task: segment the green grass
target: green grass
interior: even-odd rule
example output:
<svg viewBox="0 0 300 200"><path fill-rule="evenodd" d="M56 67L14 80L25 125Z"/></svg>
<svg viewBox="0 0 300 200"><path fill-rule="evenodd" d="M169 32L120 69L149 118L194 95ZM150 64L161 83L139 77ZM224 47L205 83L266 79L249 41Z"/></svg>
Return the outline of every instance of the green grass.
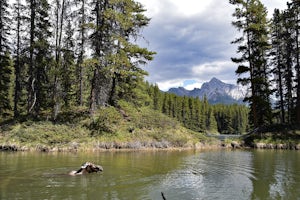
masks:
<svg viewBox="0 0 300 200"><path fill-rule="evenodd" d="M83 109L72 112L72 111L65 112L60 114L55 124L49 121L32 121L18 122L5 125L0 130L0 146L11 145L33 149L60 149L58 148L67 149L71 148L82 149L109 148L133 148L156 147L160 148L175 147L191 147L200 142L207 143L211 142L203 134L194 132L183 127L179 122L151 109L147 107L138 108L131 104L126 102L120 102L120 108L110 107L101 107L93 117L88 116L87 111Z"/></svg>

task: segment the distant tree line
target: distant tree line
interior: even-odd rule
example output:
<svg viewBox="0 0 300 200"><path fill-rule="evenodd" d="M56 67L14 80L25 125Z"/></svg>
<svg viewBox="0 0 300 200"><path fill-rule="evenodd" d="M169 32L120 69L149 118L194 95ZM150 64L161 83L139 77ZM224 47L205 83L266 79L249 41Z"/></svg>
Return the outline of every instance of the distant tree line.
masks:
<svg viewBox="0 0 300 200"><path fill-rule="evenodd" d="M201 99L193 97L184 96L180 96L173 94L165 92L160 91L157 85L153 86L148 86L148 92L151 98L152 105L154 110L157 110L171 117L176 119L181 122L184 126L190 129L198 132L202 132L214 134L218 133L225 134L242 134L247 132L249 127L248 122L248 116L249 110L247 106L234 104L232 105L221 105L223 104L211 105L209 104L207 98Z"/></svg>
<svg viewBox="0 0 300 200"><path fill-rule="evenodd" d="M230 0L230 3L236 6L233 16L237 19L232 24L240 31L242 32L242 36L234 40L232 43L239 44L237 51L241 56L236 58L232 58L233 62L237 63L238 67L236 72L239 76L238 83L249 87L249 91L248 95L245 99L249 104L250 109L249 118L250 122L253 127L258 127L275 123L290 124L300 124L300 59L299 41L300 15L300 0L292 0L287 5L287 9L282 11L275 9L272 20L267 20L267 10L260 0ZM276 102L271 101L275 96Z"/></svg>
<svg viewBox="0 0 300 200"><path fill-rule="evenodd" d="M101 105L115 105L119 98L132 98L136 86L144 77L147 73L140 66L153 59L155 53L137 45L136 41L140 36L140 30L148 24L150 19L144 15L145 10L141 4L132 0L16 0L13 5L9 5L7 0L1 0L0 7L0 117L4 118L10 115L16 118L23 116L29 116L33 118L38 118L46 113L54 121L60 111L83 106L88 107L91 114Z"/></svg>

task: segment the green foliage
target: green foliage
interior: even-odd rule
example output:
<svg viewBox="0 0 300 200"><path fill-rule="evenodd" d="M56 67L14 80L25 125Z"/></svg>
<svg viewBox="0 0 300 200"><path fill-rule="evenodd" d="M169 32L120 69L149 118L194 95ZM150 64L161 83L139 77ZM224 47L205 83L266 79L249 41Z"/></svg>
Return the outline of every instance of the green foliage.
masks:
<svg viewBox="0 0 300 200"><path fill-rule="evenodd" d="M286 5L289 7L283 11L276 9L273 16L271 27L271 34L272 42L271 57L272 55L271 63L273 68L272 70L274 74L274 81L276 84L276 88L275 93L278 98L275 109L276 119L275 117L276 123L300 123L300 61L299 50L300 46L299 35L299 19L300 15L299 6L299 1L294 0Z"/></svg>
<svg viewBox="0 0 300 200"><path fill-rule="evenodd" d="M246 106L232 105L227 106L223 105L216 105L214 106L216 121L217 119L217 124L219 132L223 134L242 134L247 132L249 127L248 122L248 116L249 110Z"/></svg>
<svg viewBox="0 0 300 200"><path fill-rule="evenodd" d="M115 1L96 1L92 2L93 9L92 12L94 21L90 24L93 29L93 33L91 35L92 46L94 57L99 60L99 64L94 66L94 72L91 91L91 111L94 111L96 107L104 104L117 105L117 101L123 98L130 98L131 93L135 92L134 90L139 82L143 80L144 77L147 73L139 66L153 59L154 52L152 52L145 48L142 48L135 44L133 39L139 36L139 31L148 24L149 20L143 13L145 10L143 9L141 4L131 0L117 0Z"/></svg>
<svg viewBox="0 0 300 200"><path fill-rule="evenodd" d="M90 123L88 127L92 132L92 136L98 136L105 133L114 134L118 132L118 129L121 124L122 118L121 114L119 113L115 107L103 107L99 109L98 109L96 114L93 118L91 123Z"/></svg>
<svg viewBox="0 0 300 200"><path fill-rule="evenodd" d="M1 53L0 51L0 100L0 116L2 117L6 117L9 115L11 108L11 98L10 91L12 83L12 68L10 62L10 60L7 54L1 55L3 52Z"/></svg>
<svg viewBox="0 0 300 200"><path fill-rule="evenodd" d="M177 120L182 123L185 127L197 132L206 132L212 134L220 133L227 134L241 134L245 133L248 129L248 113L249 111L247 107L242 105L210 105L205 97L202 101L198 98L188 97L182 97L174 95L175 94L164 93L157 90L157 86L149 86L148 93L152 100L153 105L151 107L158 109L164 114ZM153 104L156 102L157 105Z"/></svg>
<svg viewBox="0 0 300 200"><path fill-rule="evenodd" d="M80 140L88 136L88 131L81 127L62 125L55 125L50 122L43 122L37 123L28 122L21 124L17 124L13 126L9 133L9 137L7 138L8 142L17 141L21 143L25 143L34 145L35 144L44 144L49 146L59 144L66 144L73 141Z"/></svg>
<svg viewBox="0 0 300 200"><path fill-rule="evenodd" d="M165 115L147 107L136 107L134 104L128 103L124 101L119 101L119 105L129 117L130 122L131 126L140 129L170 129L174 129L178 126L179 126L178 122L170 118Z"/></svg>
<svg viewBox="0 0 300 200"><path fill-rule="evenodd" d="M249 115L250 123L255 127L261 126L263 124L269 124L272 122L272 118L270 96L272 93L271 87L269 79L270 71L267 66L268 62L268 58L267 51L269 50L270 46L268 42L269 38L269 25L267 19L267 11L263 4L258 0L230 0L230 3L236 6L236 9L233 15L237 19L232 23L236 28L236 29L242 32L243 36L232 42L240 45L237 52L241 54L241 58L232 58L232 61L238 64L238 67L236 71L237 75L244 76L237 81L243 84L241 85L247 85L251 90L251 94L244 100L249 102L250 110Z"/></svg>
<svg viewBox="0 0 300 200"><path fill-rule="evenodd" d="M7 117L11 109L10 98L11 79L12 70L10 61L9 42L9 32L10 28L9 24L10 22L9 15L10 17L9 9L8 11L9 7L7 0L1 0L0 9L0 27L1 25L0 32L0 117Z"/></svg>

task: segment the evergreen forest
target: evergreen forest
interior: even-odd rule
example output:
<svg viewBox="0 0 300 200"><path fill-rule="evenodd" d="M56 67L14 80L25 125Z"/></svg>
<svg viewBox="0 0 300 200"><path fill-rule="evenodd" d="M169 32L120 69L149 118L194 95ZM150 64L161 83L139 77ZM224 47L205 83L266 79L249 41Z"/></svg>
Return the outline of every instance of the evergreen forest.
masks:
<svg viewBox="0 0 300 200"><path fill-rule="evenodd" d="M235 6L235 11L233 14L236 20L232 22L233 26L241 33L241 37L236 38L232 43L238 45L237 52L240 56L232 58L232 61L238 65L236 73L239 77L237 82L249 87L249 94L245 99L249 104L249 118L251 126L255 128L268 125L277 124L300 124L300 52L299 48L300 8L300 0L292 0L287 3L287 8L282 11L275 9L272 19L270 21L267 17L268 12L265 6L258 0L230 0L230 3Z"/></svg>
<svg viewBox="0 0 300 200"><path fill-rule="evenodd" d="M142 29L150 23L150 18L146 17L144 6L133 0L16 0L12 6L8 0L1 0L0 8L0 123L4 124L13 121L23 122L28 120L39 121L50 121L54 123L63 123L66 113L74 113L80 111L82 115L92 117L102 112L104 108L113 108L127 118L120 103L125 101L137 108L146 107L154 111L153 115L161 113L180 122L183 126L197 132L231 134L242 134L253 128L271 124L300 124L300 83L299 34L300 0L292 0L284 11L275 10L272 21L267 19L267 10L259 0L229 0L236 8L233 16L237 19L232 23L243 35L232 42L240 45L237 51L242 56L231 60L238 65L236 72L239 76L238 83L249 87L249 93L245 100L249 105L209 105L207 100L189 97L181 97L160 91L157 85L148 84L145 80L147 73L144 66L155 58L155 52L139 46L138 40L143 38ZM272 102L274 95L276 100Z"/></svg>

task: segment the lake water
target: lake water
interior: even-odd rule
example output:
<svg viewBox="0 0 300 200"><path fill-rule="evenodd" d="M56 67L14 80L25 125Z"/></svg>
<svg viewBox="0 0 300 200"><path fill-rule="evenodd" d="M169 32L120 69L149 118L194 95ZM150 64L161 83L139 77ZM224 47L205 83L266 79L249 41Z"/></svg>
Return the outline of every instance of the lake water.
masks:
<svg viewBox="0 0 300 200"><path fill-rule="evenodd" d="M300 151L281 151L263 150L247 151L215 150L213 151L154 151L120 152L72 153L40 153L20 152L14 153L0 152L0 199L108 199L149 199L158 200L162 199L161 191L168 200L197 199L238 199L289 199L293 200L300 199ZM84 161L90 161L102 165L104 169L102 173L74 176L67 175L69 171L78 169Z"/></svg>

